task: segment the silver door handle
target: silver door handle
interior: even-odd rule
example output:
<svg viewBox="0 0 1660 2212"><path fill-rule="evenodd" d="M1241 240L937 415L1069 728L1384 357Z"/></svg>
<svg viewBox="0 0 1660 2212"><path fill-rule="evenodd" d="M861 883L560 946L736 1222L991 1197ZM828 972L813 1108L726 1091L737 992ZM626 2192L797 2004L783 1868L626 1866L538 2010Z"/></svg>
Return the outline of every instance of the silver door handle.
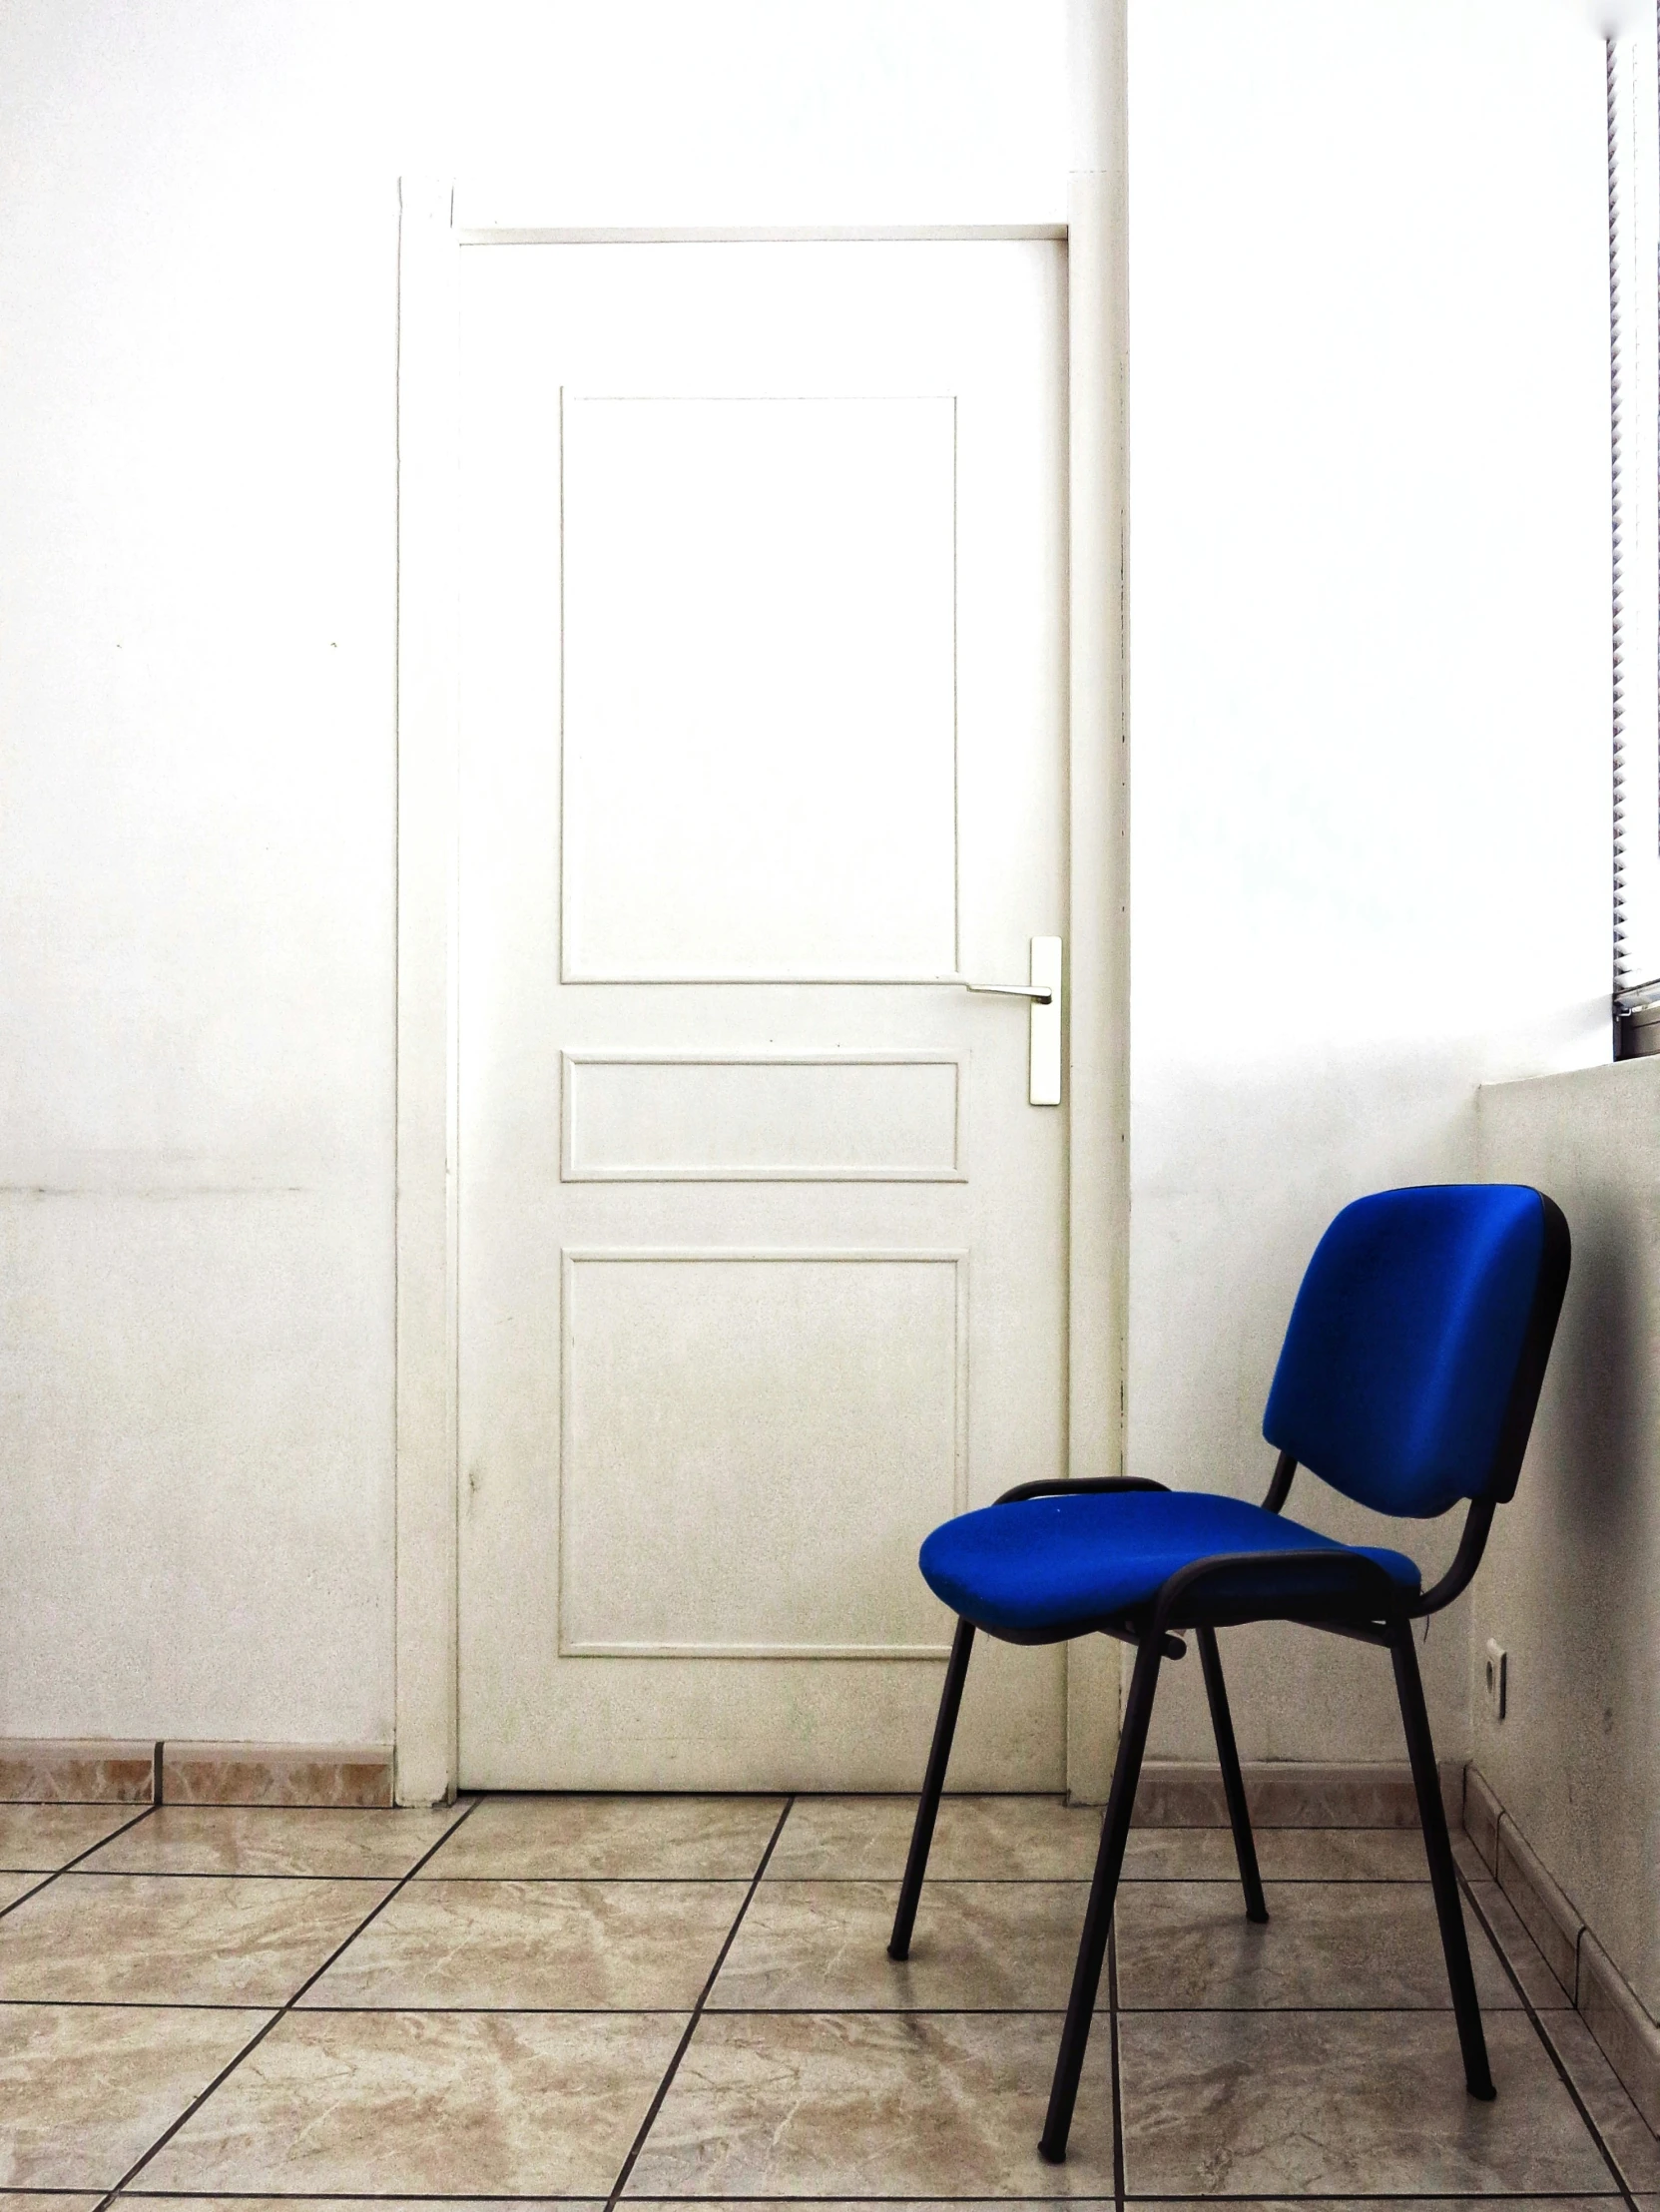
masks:
<svg viewBox="0 0 1660 2212"><path fill-rule="evenodd" d="M991 985L974 982L965 977L956 977L951 979L958 982L968 991L983 995L1002 995L1027 999L1046 1006L1053 1001L1053 988L1033 985Z"/></svg>
<svg viewBox="0 0 1660 2212"><path fill-rule="evenodd" d="M1062 1092L1061 1033L1062 940L1058 937L1033 937L1030 941L1030 982L1024 985L992 985L975 982L961 974L943 978L977 994L1006 996L1029 1001L1029 1103L1041 1106L1060 1105Z"/></svg>

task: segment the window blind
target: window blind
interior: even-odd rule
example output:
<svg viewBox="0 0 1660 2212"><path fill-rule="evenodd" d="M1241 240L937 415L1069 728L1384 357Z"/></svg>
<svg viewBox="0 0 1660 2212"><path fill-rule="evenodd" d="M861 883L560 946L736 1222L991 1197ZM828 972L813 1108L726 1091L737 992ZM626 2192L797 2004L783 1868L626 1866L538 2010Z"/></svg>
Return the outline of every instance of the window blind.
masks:
<svg viewBox="0 0 1660 2212"><path fill-rule="evenodd" d="M1660 71L1657 67L1657 10L1649 8L1606 47L1611 349L1613 556L1613 981L1616 1015L1629 1016L1653 1005L1656 1025L1652 1048L1660 1048ZM1621 1049L1643 1048L1629 1021L1620 1023Z"/></svg>

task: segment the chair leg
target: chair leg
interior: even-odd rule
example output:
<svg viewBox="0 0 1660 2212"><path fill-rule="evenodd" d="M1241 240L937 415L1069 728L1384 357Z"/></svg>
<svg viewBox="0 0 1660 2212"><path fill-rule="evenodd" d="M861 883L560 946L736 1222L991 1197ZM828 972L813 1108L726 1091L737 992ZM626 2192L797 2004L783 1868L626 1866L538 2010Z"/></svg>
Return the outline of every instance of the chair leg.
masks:
<svg viewBox="0 0 1660 2212"><path fill-rule="evenodd" d="M1409 1622L1400 1622L1389 1631L1390 1649L1468 2090L1475 2097L1490 2101L1494 2093L1428 1722Z"/></svg>
<svg viewBox="0 0 1660 2212"><path fill-rule="evenodd" d="M1253 1923L1266 1924L1269 1916L1264 1897L1215 1628L1199 1627L1196 1634L1248 1918Z"/></svg>
<svg viewBox="0 0 1660 2212"><path fill-rule="evenodd" d="M974 1623L959 1617L951 1648L933 1738L917 1810L888 1950L889 1958L902 1962L907 1956L975 1633Z"/></svg>
<svg viewBox="0 0 1660 2212"><path fill-rule="evenodd" d="M1044 2127L1038 2148L1047 2163L1063 2163L1100 1981L1161 1661L1160 1638L1148 1637L1140 1645L1120 1733L1118 1752Z"/></svg>

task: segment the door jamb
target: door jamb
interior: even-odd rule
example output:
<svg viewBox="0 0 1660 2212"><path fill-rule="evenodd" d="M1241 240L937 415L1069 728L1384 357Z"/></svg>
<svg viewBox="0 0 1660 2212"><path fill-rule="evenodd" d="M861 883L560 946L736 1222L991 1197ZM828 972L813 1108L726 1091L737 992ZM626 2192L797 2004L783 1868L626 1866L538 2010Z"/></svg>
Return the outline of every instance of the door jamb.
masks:
<svg viewBox="0 0 1660 2212"><path fill-rule="evenodd" d="M456 900L458 864L457 586L453 567L459 469L459 248L452 187L421 179L400 184L397 370L395 1510L395 1800L413 1806L453 1796L457 1785L458 1540ZM1068 205L1069 604L1068 1471L1079 1476L1123 1470L1128 1213L1128 748L1126 658L1127 480L1127 280L1121 37L1104 42L1098 91ZM1067 1784L1076 1799L1103 1797L1115 1753L1119 1702L1118 1647L1094 1638L1068 1650ZM1010 231L848 232L847 237L1032 236Z"/></svg>
<svg viewBox="0 0 1660 2212"><path fill-rule="evenodd" d="M394 1796L398 1804L427 1804L453 1796L457 1780L456 971L457 610L454 564L459 452L458 271L451 188L424 180L400 183L397 368L395 1344Z"/></svg>
<svg viewBox="0 0 1660 2212"><path fill-rule="evenodd" d="M1068 851L1071 946L1068 1167L1068 1473L1075 1477L1126 1473L1130 1200L1130 786L1129 782L1128 96L1126 0L1072 0L1073 171L1069 186L1068 262L1070 726ZM1123 1685L1120 1645L1094 1636L1067 1645L1067 1788L1074 1802L1105 1803L1115 1762Z"/></svg>

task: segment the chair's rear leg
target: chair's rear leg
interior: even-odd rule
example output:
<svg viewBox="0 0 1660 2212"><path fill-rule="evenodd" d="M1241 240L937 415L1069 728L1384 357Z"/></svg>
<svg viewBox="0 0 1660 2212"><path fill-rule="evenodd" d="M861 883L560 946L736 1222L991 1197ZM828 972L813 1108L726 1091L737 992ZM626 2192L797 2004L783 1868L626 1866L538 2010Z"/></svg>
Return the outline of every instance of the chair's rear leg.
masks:
<svg viewBox="0 0 1660 2212"><path fill-rule="evenodd" d="M1468 2089L1471 2094L1486 2101L1495 2095L1489 2065L1428 1722L1409 1622L1400 1622L1389 1633L1391 1655Z"/></svg>
<svg viewBox="0 0 1660 2212"><path fill-rule="evenodd" d="M1063 2163L1102 1971L1160 1666L1160 1638L1149 1635L1140 1645L1120 1733L1119 1746L1043 2133L1039 2145L1041 2156L1050 2163Z"/></svg>
<svg viewBox="0 0 1660 2212"><path fill-rule="evenodd" d="M888 1950L891 1959L903 1961L907 1955L975 1633L974 1623L959 1617L951 1647L933 1739L920 1796Z"/></svg>
<svg viewBox="0 0 1660 2212"><path fill-rule="evenodd" d="M1270 1919L1264 1898L1215 1629L1199 1626L1196 1634L1248 1918L1251 1922L1264 1924Z"/></svg>

